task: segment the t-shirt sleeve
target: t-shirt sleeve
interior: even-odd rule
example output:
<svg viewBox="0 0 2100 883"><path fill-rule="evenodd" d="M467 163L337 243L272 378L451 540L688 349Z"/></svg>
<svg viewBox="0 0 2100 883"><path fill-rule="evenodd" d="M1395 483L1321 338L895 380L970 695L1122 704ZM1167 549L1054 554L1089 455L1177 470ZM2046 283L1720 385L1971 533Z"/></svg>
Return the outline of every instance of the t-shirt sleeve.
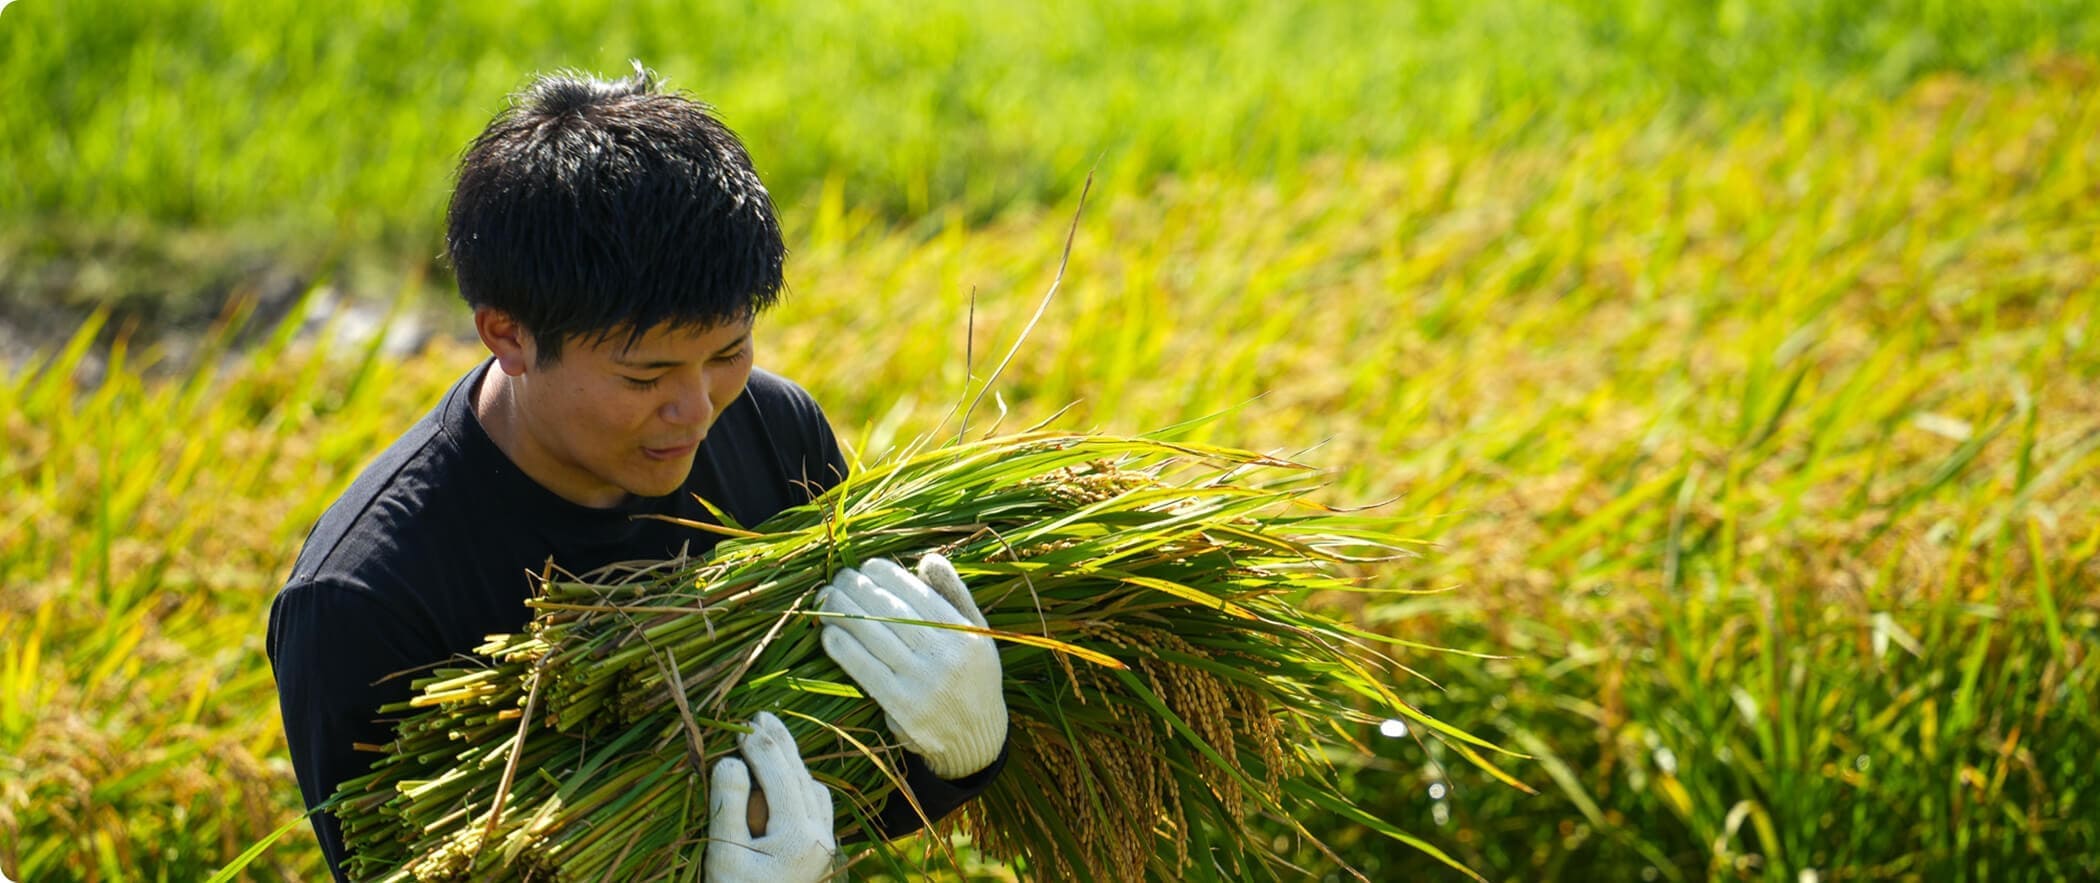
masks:
<svg viewBox="0 0 2100 883"><path fill-rule="evenodd" d="M326 582L301 582L287 586L272 604L267 645L277 682L281 712L292 761L306 806L310 809L327 800L340 783L366 773L381 754L356 749L355 744L384 745L393 739L392 723L379 720L378 707L408 698L415 674L404 672L448 655L403 623L368 590ZM324 810L311 818L330 868L338 880L349 880L343 869L345 847L337 818Z"/></svg>

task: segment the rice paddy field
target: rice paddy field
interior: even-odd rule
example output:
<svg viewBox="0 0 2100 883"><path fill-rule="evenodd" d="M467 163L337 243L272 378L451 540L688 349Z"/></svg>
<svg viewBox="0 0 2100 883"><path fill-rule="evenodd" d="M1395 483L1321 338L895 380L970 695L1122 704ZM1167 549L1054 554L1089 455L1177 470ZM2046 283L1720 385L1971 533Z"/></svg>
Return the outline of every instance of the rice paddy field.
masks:
<svg viewBox="0 0 2100 883"><path fill-rule="evenodd" d="M478 358L436 252L450 165L466 141L532 72L566 66L616 73L635 57L714 104L747 139L790 227L789 298L760 324L760 363L806 385L861 456L874 459L930 430L1018 336L1056 272L1082 183L1095 171L1061 288L971 426L1058 426L1133 434L1213 414L1195 440L1291 454L1330 471L1329 503L1379 506L1423 551L1376 576L1387 592L1306 599L1381 634L1422 678L1393 685L1427 712L1506 748L1497 762L1529 790L1499 782L1419 733L1364 731L1371 754L1336 759L1356 800L1490 880L2086 880L2100 877L2100 8L2089 4L1586 0L1356 4L757 4L199 3L19 0L0 19L0 323L13 339L0 383L0 869L16 881L201 880L300 815L263 643L267 607L311 522L356 472ZM1310 806L1303 818L1371 880L1465 879L1435 859ZM356 300L435 319L429 345L397 354L329 307ZM295 829L244 871L258 881L324 876L312 837ZM1011 877L992 864L951 868L931 850L931 876ZM279 319L271 291L321 292Z"/></svg>

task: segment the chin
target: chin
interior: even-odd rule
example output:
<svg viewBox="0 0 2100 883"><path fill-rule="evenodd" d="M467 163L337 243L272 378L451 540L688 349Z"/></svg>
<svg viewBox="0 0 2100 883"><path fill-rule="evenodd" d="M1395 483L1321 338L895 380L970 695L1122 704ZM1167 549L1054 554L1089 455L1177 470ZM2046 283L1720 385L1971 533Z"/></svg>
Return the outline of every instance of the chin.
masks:
<svg viewBox="0 0 2100 883"><path fill-rule="evenodd" d="M678 481L665 482L661 481L647 481L630 483L624 489L631 494L643 497L661 497L675 493L683 487L684 483L682 479Z"/></svg>
<svg viewBox="0 0 2100 883"><path fill-rule="evenodd" d="M660 497L674 493L683 488L692 468L692 461L688 460L678 465L662 464L655 468L631 476L629 481L623 483L623 489L633 495L647 497Z"/></svg>

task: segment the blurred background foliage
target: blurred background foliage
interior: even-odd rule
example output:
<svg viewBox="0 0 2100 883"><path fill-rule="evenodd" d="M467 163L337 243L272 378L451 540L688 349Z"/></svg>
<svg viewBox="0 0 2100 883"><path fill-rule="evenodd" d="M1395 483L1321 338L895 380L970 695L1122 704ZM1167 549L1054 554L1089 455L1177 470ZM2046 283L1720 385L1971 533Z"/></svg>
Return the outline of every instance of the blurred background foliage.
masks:
<svg viewBox="0 0 2100 883"><path fill-rule="evenodd" d="M1225 410L1204 440L1293 453L1333 471L1335 503L1386 502L1401 531L1434 543L1378 584L1434 594L1319 600L1393 637L1467 652L1392 651L1427 678L1401 687L1429 711L1529 756L1506 764L1536 795L1489 781L1429 741L1365 733L1371 756L1338 759L1358 798L1493 879L2068 880L2100 878L2100 661L2100 329L2100 9L2084 2L1501 2L1063 4L197 3L19 0L0 19L0 564L0 869L17 880L198 879L298 813L261 642L266 603L320 508L474 360L436 253L450 166L467 140L533 72L567 66L617 75L635 57L714 105L749 142L790 227L790 298L764 325L761 362L808 385L855 448L872 457L929 429L1014 338L1054 273L1079 184L1099 169L1062 292L974 425L1020 428L1072 404L1063 424L1134 433ZM1313 823L1374 880L1451 876L1410 851L1329 818ZM318 853L296 834L256 865L257 879L312 879ZM388 303L438 328L427 347L371 332Z"/></svg>
<svg viewBox="0 0 2100 883"><path fill-rule="evenodd" d="M1647 119L1715 128L1841 87L1885 99L1928 72L1985 73L2032 54L2093 52L2100 30L2085 0L1988 3L1833 0L1529 0L1279 4L1218 0L1147 4L1078 2L1015 6L953 2L754 3L651 0L510 3L184 2L177 0L23 0L0 29L0 169L0 257L10 292L165 309L168 299L218 293L282 265L309 273L352 252L382 265L433 258L452 163L465 143L532 73L565 67L616 73L638 58L722 110L785 205L835 195L896 222L982 219L1068 197L1097 162L1110 190L1211 170L1292 181L1311 157L1377 157L1431 142L1552 144L1608 119Z"/></svg>

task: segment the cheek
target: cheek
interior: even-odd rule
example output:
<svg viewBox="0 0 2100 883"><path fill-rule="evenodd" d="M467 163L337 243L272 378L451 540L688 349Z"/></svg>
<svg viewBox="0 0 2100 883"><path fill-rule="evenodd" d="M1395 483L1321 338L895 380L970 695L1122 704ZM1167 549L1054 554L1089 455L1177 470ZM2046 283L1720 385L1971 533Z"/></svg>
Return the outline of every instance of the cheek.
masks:
<svg viewBox="0 0 2100 883"><path fill-rule="evenodd" d="M618 388L592 390L577 400L569 416L568 432L588 447L610 452L632 447L654 412L655 404L652 393L642 393L629 389Z"/></svg>
<svg viewBox="0 0 2100 883"><path fill-rule="evenodd" d="M647 433L663 404L662 393L654 390L647 392L620 390L617 394L608 396L602 405L601 425L610 434L617 434L621 444L630 444L638 437Z"/></svg>

